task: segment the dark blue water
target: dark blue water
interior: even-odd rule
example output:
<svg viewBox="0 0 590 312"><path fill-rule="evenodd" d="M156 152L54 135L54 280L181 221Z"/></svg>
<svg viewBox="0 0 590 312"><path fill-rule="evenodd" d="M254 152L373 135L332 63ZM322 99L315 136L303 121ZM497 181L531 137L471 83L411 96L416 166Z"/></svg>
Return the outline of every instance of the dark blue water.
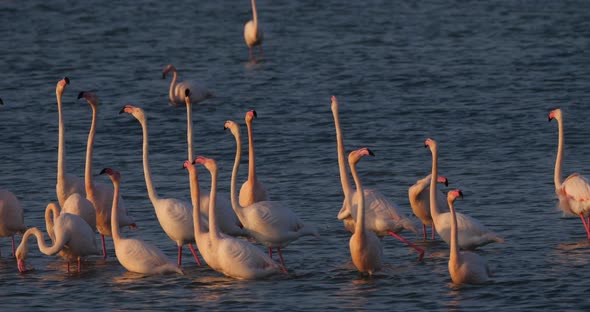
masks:
<svg viewBox="0 0 590 312"><path fill-rule="evenodd" d="M122 193L141 230L124 232L127 236L138 236L159 246L173 260L177 249L160 228L145 189L141 159L141 128L131 116L117 114L124 103L143 107L149 117L152 170L160 195L189 199L188 176L181 168L186 157L185 110L168 107L168 80L161 80L161 72L169 62L179 69L180 78L204 80L217 95L194 109L195 153L215 158L220 166L220 188L227 192L235 149L233 137L221 129L226 119L242 123L247 110L255 108L259 117L255 122L258 172L273 199L284 201L306 221L320 226L321 240L301 239L284 250L290 276L263 281L235 281L204 267L197 267L185 251L185 276L141 276L126 272L113 257L111 240L107 245L112 256L106 261L90 257L82 273L67 273L64 262L31 249L28 262L37 270L21 275L9 253L9 239L2 239L0 265L1 309L44 310L51 311L76 308L92 310L252 309L451 310L582 310L590 307L587 297L590 259L590 247L578 218L564 218L557 209L553 183L553 168L557 142L557 124L547 122L548 109L560 106L564 111L566 143L564 175L576 171L589 174L587 129L590 98L590 3L583 1L335 1L258 1L259 17L265 32L264 61L248 65L248 51L243 39L243 24L251 18L250 1L144 1L140 2L0 1L0 73L0 96L6 104L0 109L0 187L13 191L26 207L25 224L44 228L43 211L48 201L56 201L57 127L56 82L66 75L72 80L64 95L68 172L82 176L91 111L87 103L76 99L78 91L94 89L102 101L95 146L94 171L110 166L122 171ZM416 263L416 253L393 238L384 238L385 267L374 279L361 278L352 265L348 248L349 235L336 218L343 198L338 175L335 136L329 96L338 95L347 151L365 146L372 148L378 157L364 160L358 167L365 186L378 188L410 215L407 188L430 171L430 152L422 147L425 138L432 137L440 143L439 171L466 195L456 208L477 218L508 241L480 249L496 274L490 285L453 287L447 270L448 248L443 242L425 242L410 232L404 235L427 249L424 263ZM243 180L247 172L245 166L239 171Z"/></svg>

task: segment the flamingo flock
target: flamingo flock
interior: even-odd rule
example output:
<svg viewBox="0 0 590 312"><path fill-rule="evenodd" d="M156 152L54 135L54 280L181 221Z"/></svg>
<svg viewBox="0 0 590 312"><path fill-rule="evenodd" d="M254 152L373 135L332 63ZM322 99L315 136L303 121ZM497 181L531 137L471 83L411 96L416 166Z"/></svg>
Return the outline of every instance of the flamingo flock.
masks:
<svg viewBox="0 0 590 312"><path fill-rule="evenodd" d="M41 253L51 256L58 255L66 261L68 273L74 260L80 273L83 259L94 256L108 257L104 236L112 237L116 259L128 271L143 274L185 274L182 265L182 248L187 244L198 266L203 265L198 254L211 269L232 278L250 280L290 274L281 250L305 236L320 237L318 227L299 218L296 207L289 207L285 202L270 200L269 192L257 175L254 143L253 122L259 115L252 109L244 114L248 137L248 177L239 190L237 181L242 152L240 124L231 120L225 121L224 128L230 132L236 143L235 158L231 174L230 195L217 191L219 167L215 159L193 155L192 107L214 95L201 81L179 81L176 67L170 64L161 72L164 80L171 71L173 77L169 87L169 101L172 106L187 106L187 159L182 166L188 171L189 180L185 186L190 192L190 200L159 196L155 186L149 160L149 133L147 113L141 107L126 105L119 111L135 117L142 129L143 168L147 195L162 229L176 245L178 251L176 263L152 243L138 238L126 238L120 230L125 227L136 228L135 219L122 199L120 187L122 173L112 168L104 168L99 172L111 180L110 184L99 183L92 165L100 102L97 93L86 91L79 92L78 99L84 99L90 106L92 114L87 143L84 179L67 172L62 97L71 80L66 76L55 85L58 113L58 145L56 195L57 203L49 202L45 210L46 233L52 244L46 244L44 233L36 227L26 228L22 204L12 192L0 189L0 237L11 237L13 254L19 272L29 272L27 264L29 237L34 236ZM341 186L344 199L337 218L350 233L349 247L351 263L362 274L375 275L386 261L383 250L384 237L392 236L416 251L418 263L424 261L425 250L402 236L409 231L418 235L417 220L405 213L402 208L376 189L363 187L357 169L360 160L375 154L365 146L346 155L340 121L338 99L332 95L331 106L336 133L336 149ZM448 271L452 282L458 285L487 283L491 278L491 271L485 259L475 252L477 248L494 243L504 243L504 238L486 227L482 222L464 213L457 212L454 205L457 198L463 199L463 191L456 189L443 194L438 184L448 186L449 180L438 173L439 144L429 137L423 144L431 151L432 164L428 175L418 180L408 190L408 198L413 213L422 225L422 239L427 242L427 227L431 227L431 240L436 240L436 233L449 247ZM590 182L580 174L574 173L562 181L562 169L564 141L563 114L559 108L549 112L548 121L555 119L558 125L558 147L554 175L555 190L560 208L564 213L579 216L590 241ZM251 0L253 19L244 24L244 39L248 47L250 63L263 59L263 31L259 23L255 0ZM198 172L200 165L211 175L210 192L202 191ZM22 239L17 249L14 238L15 233L22 233ZM257 59L252 49L257 46L260 52ZM96 242L97 231L101 239L101 246ZM348 175L349 168L354 182L353 187ZM279 259L273 260L273 250ZM264 246L268 252L254 243Z"/></svg>

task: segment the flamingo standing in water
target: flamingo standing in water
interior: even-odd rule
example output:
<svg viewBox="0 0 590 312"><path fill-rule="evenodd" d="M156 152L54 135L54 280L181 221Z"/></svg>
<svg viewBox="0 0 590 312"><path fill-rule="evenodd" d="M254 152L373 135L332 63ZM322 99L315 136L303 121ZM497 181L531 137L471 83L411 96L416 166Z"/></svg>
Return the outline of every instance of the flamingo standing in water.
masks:
<svg viewBox="0 0 590 312"><path fill-rule="evenodd" d="M42 232L34 227L27 230L23 236L21 243L16 252L17 264L19 272L26 272L27 270L25 261L28 254L28 239L32 234L36 237L39 248L42 253L48 255L53 255L58 254L67 261L67 270L70 271L70 261L74 260L78 260L78 273L81 269L81 258L86 256L99 254L93 230L90 227L87 222L77 215L66 213L60 214L55 203L49 203L45 213L47 229L48 232L54 233L54 237L52 237L53 245L49 246L45 244L44 236ZM49 214L53 212L53 220L51 220Z"/></svg>
<svg viewBox="0 0 590 312"><path fill-rule="evenodd" d="M112 236L111 221L111 211L113 191L112 187L99 183L94 183L92 172L92 163L94 139L96 129L98 105L99 103L98 97L93 92L79 92L78 99L84 98L90 105L92 109L92 122L88 137L87 146L85 172L85 179L86 197L93 205L96 211L96 226L101 236L103 255L105 260L107 256L104 236ZM119 214L119 220L118 224L121 226L128 226L132 228L136 227L134 220L128 213L121 199L118 202L120 206L118 210Z"/></svg>
<svg viewBox="0 0 590 312"><path fill-rule="evenodd" d="M185 274L182 270L167 258L161 250L154 246L140 239L122 237L119 232L119 215L117 211L119 207L118 203L120 188L120 173L110 168L105 168L99 173L108 175L113 183L114 191L112 202L112 216L111 221L112 235L117 259L122 266L129 271L144 274L157 274L174 273Z"/></svg>
<svg viewBox="0 0 590 312"><path fill-rule="evenodd" d="M255 0L251 0L253 19L247 22L244 27L244 38L247 45L249 49L249 60L252 62L257 62L253 55L252 50L252 46L259 46L260 50L260 58L264 57L263 56L263 52L262 45L264 35L262 29L258 23L258 19Z"/></svg>
<svg viewBox="0 0 590 312"><path fill-rule="evenodd" d="M5 190L0 190L0 237L6 237L10 236L12 241L12 255L15 256L15 248L14 233L22 233L27 230L26 226L24 223L24 214L22 206L20 202L12 192Z"/></svg>
<svg viewBox="0 0 590 312"><path fill-rule="evenodd" d="M252 122L257 116L256 110L252 110L247 113L245 119L248 131L249 153L248 162L249 160L248 175L248 179L242 185L239 195L239 202L242 207L246 207L256 202L264 201L268 200L266 189L262 183L257 178L255 164L255 155L253 139Z"/></svg>
<svg viewBox="0 0 590 312"><path fill-rule="evenodd" d="M165 79L169 71L173 71L173 78L170 85L169 90L169 95L170 105L175 106L181 106L185 104L186 89L190 89L190 93L192 94L192 103L198 103L208 98L213 96L212 92L202 83L197 81L187 81L177 82L177 71L174 66L169 64L163 71L162 75L162 79Z"/></svg>
<svg viewBox="0 0 590 312"><path fill-rule="evenodd" d="M484 258L472 252L464 251L459 250L457 218L453 204L456 198L459 197L463 198L462 190L453 190L448 193L448 205L450 209L451 219L451 238L449 259L448 266L450 275L453 282L458 285L465 284L479 284L487 282L489 278L490 272L487 262Z"/></svg>
<svg viewBox="0 0 590 312"><path fill-rule="evenodd" d="M590 239L590 185L587 179L578 173L573 173L562 182L562 170L564 138L563 125L563 118L561 109L555 109L550 112L548 117L549 121L556 118L558 125L558 149L555 166L554 177L555 191L559 201L559 208L567 214L578 215L582 221L589 241ZM585 221L587 216L588 222Z"/></svg>
<svg viewBox="0 0 590 312"><path fill-rule="evenodd" d="M374 232L381 237L389 234L412 247L419 253L418 261L422 260L425 251L404 238L397 234L405 229L417 233L414 223L408 218L398 211L395 205L388 200L383 194L376 190L364 188L364 196L366 204L365 220L367 229ZM343 221L345 228L354 234L357 207L360 196L357 190L353 190L350 183L346 166L346 161L342 133L340 126L339 113L339 105L336 97L332 95L331 102L331 108L333 113L336 131L339 170L341 183L345 198L341 209L338 215L338 219Z"/></svg>
<svg viewBox="0 0 590 312"><path fill-rule="evenodd" d="M281 272L281 266L276 263L259 249L247 241L226 235L218 230L215 209L216 186L218 169L215 160L199 157L194 162L204 165L211 173L211 185L209 221L209 232L201 226L200 218L197 212L200 210L199 192L200 193L196 169L190 161L184 162L184 167L188 169L190 177L191 196L193 205L193 217L195 225L195 236L197 245L201 253L209 266L215 270L233 278L242 279L258 279L267 277Z"/></svg>
<svg viewBox="0 0 590 312"><path fill-rule="evenodd" d="M504 239L488 229L476 219L461 213L455 213L457 222L458 232L458 246L462 249L474 249L481 246L496 242L503 243ZM425 142L425 146L430 148L432 155L432 168L430 188L430 211L436 230L439 235L447 244L451 243L452 226L453 216L448 212L439 212L437 200L437 187L436 183L438 179L438 146L435 140L428 138Z"/></svg>
<svg viewBox="0 0 590 312"><path fill-rule="evenodd" d="M374 232L366 229L365 224L365 204L363 188L357 173L356 166L361 157L368 155L374 156L373 152L367 148L364 148L354 151L349 154L348 160L352 175L355 182L356 188L360 195L357 207L357 217L355 225L355 230L350 239L349 244L350 251L353 263L361 273L367 273L371 276L375 272L381 269L382 264L383 250L380 240Z"/></svg>
<svg viewBox="0 0 590 312"><path fill-rule="evenodd" d="M423 224L423 237L425 241L427 239L426 226L430 224L432 228L431 239L435 240L435 226L432 220L432 217L430 213L430 207L429 200L431 176L429 175L424 178L417 181L414 185L409 188L408 193L410 204L415 215L420 219ZM445 199L445 195L439 190L437 192L437 206L440 212L448 212L448 207L447 202ZM439 176L437 181L448 186L448 179L442 176Z"/></svg>
<svg viewBox="0 0 590 312"><path fill-rule="evenodd" d="M290 243L305 235L313 235L318 237L319 233L315 227L307 226L298 218L293 211L276 201L266 201L258 202L246 207L239 206L237 191L237 177L241 155L241 137L239 127L234 121L226 121L223 129L229 129L234 136L236 141L236 155L231 180L231 201L233 209L248 233L258 241L269 249L269 255L272 259L272 248L276 248L280 258L282 267L286 272L286 269L282 255L281 248L286 246Z"/></svg>

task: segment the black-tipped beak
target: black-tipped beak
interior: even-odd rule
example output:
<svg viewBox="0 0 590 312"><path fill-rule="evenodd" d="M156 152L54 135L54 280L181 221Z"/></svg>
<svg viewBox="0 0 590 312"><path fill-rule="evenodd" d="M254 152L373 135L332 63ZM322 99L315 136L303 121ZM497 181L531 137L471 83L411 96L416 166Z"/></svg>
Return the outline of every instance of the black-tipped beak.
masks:
<svg viewBox="0 0 590 312"><path fill-rule="evenodd" d="M446 179L444 183L445 187L448 187L449 181L448 183L448 179Z"/></svg>
<svg viewBox="0 0 590 312"><path fill-rule="evenodd" d="M190 89L185 89L185 96L188 97L191 95Z"/></svg>
<svg viewBox="0 0 590 312"><path fill-rule="evenodd" d="M163 72L162 75L162 79L165 79L166 77L166 73Z"/></svg>
<svg viewBox="0 0 590 312"><path fill-rule="evenodd" d="M123 107L119 112L119 114L121 114L125 112L125 107Z"/></svg>
<svg viewBox="0 0 590 312"><path fill-rule="evenodd" d="M0 97L0 105L4 105L4 103L2 99Z"/></svg>
<svg viewBox="0 0 590 312"><path fill-rule="evenodd" d="M103 168L99 174L100 175L102 175L106 173L107 172L107 168L104 168L104 170Z"/></svg>
<svg viewBox="0 0 590 312"><path fill-rule="evenodd" d="M70 79L66 76L65 78L64 76L64 79L67 85L71 84L70 83Z"/></svg>
<svg viewBox="0 0 590 312"><path fill-rule="evenodd" d="M83 91L81 92L79 92L77 99L79 99L83 98L85 92Z"/></svg>
<svg viewBox="0 0 590 312"><path fill-rule="evenodd" d="M549 115L548 117L548 122L550 122L553 118L552 119Z"/></svg>
<svg viewBox="0 0 590 312"><path fill-rule="evenodd" d="M228 129L224 124L224 131Z"/></svg>
<svg viewBox="0 0 590 312"><path fill-rule="evenodd" d="M375 155L372 150L368 149L367 150L370 156L375 156Z"/></svg>
<svg viewBox="0 0 590 312"><path fill-rule="evenodd" d="M459 197L462 199L463 199L463 195L462 191L457 192L459 193Z"/></svg>
<svg viewBox="0 0 590 312"><path fill-rule="evenodd" d="M254 110L252 110L254 118L257 118L257 112Z"/></svg>

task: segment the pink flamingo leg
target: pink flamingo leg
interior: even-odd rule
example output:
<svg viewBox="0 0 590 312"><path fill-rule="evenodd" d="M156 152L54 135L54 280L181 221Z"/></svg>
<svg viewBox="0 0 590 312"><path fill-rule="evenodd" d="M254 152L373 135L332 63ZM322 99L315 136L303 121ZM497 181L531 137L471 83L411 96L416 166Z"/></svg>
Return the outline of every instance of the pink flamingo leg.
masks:
<svg viewBox="0 0 590 312"><path fill-rule="evenodd" d="M78 272L81 272L81 259L79 256L77 260L78 260Z"/></svg>
<svg viewBox="0 0 590 312"><path fill-rule="evenodd" d="M588 239L590 240L590 219L588 224L587 224L585 219L581 212L579 215L583 223Z"/></svg>
<svg viewBox="0 0 590 312"><path fill-rule="evenodd" d="M200 265L201 267L201 261L200 261L198 256L192 244L189 244L189 248L191 251L199 267Z"/></svg>
<svg viewBox="0 0 590 312"><path fill-rule="evenodd" d="M252 52L252 48L250 46L249 49L249 61L252 62L254 60Z"/></svg>
<svg viewBox="0 0 590 312"><path fill-rule="evenodd" d="M182 259L182 245L178 245L178 254L177 261L178 267L181 267Z"/></svg>
<svg viewBox="0 0 590 312"><path fill-rule="evenodd" d="M272 252L272 248L269 247L268 250L269 256L272 260L273 253Z"/></svg>
<svg viewBox="0 0 590 312"><path fill-rule="evenodd" d="M107 257L106 248L105 239L103 234L101 234L102 245L103 253L103 259L106 259Z"/></svg>
<svg viewBox="0 0 590 312"><path fill-rule="evenodd" d="M14 234L11 236L12 240L12 254L14 258L15 256L15 245Z"/></svg>
<svg viewBox="0 0 590 312"><path fill-rule="evenodd" d="M433 240L435 240L435 226L433 222L432 227L431 231L432 229L431 238Z"/></svg>
<svg viewBox="0 0 590 312"><path fill-rule="evenodd" d="M283 258L282 254L281 249L280 247L277 247L277 251L279 256L282 268L285 274L286 272L287 274L287 271Z"/></svg>
<svg viewBox="0 0 590 312"><path fill-rule="evenodd" d="M261 44L259 45L260 51L260 59L264 58L263 57L263 49Z"/></svg>
<svg viewBox="0 0 590 312"><path fill-rule="evenodd" d="M70 262L68 259L67 264L67 271L69 274L70 270Z"/></svg>
<svg viewBox="0 0 590 312"><path fill-rule="evenodd" d="M427 225L423 224L423 239L425 240L427 239L426 226Z"/></svg>
<svg viewBox="0 0 590 312"><path fill-rule="evenodd" d="M388 233L392 236L405 243L416 250L419 254L418 261L422 261L424 254L424 250L418 247L412 243L408 241L402 237L391 231L388 231Z"/></svg>

